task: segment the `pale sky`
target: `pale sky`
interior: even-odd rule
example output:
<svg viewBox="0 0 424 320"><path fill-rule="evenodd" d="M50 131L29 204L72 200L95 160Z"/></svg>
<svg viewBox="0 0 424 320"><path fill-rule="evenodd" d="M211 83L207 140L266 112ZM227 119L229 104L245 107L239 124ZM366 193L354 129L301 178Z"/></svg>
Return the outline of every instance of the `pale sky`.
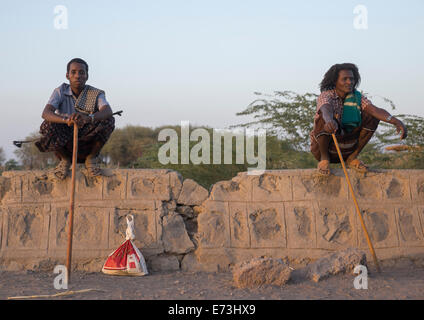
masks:
<svg viewBox="0 0 424 320"><path fill-rule="evenodd" d="M38 130L42 121L41 113L53 90L65 81L66 63L74 57L84 58L89 64L89 84L104 90L113 110L124 110L123 117L116 117L117 128L129 124L153 127L164 125L179 125L183 120L194 124L222 128L248 120L235 115L255 99L254 92L270 93L285 90L319 93L318 86L325 72L335 63L352 62L358 65L362 78L360 89L374 96L382 96L393 100L397 106L397 113L406 113L424 116L422 105L419 101L424 81L423 43L424 25L424 4L423 0L387 1L380 0L366 1L312 0L286 1L280 0L244 1L199 0L119 1L2 1L0 16L1 60L0 94L2 103L0 142L8 158L13 157L13 140L23 139L30 133ZM368 29L355 29L354 20L359 16L353 12L358 5L364 5L368 12ZM53 12L57 5L66 6L68 29L55 29L59 13ZM378 98L373 104L384 107Z"/></svg>

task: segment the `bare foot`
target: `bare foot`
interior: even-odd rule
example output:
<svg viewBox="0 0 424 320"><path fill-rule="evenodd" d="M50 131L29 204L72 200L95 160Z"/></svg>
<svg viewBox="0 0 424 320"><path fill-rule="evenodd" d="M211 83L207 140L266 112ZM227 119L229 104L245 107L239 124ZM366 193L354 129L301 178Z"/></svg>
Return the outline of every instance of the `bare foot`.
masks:
<svg viewBox="0 0 424 320"><path fill-rule="evenodd" d="M96 158L87 157L85 162L85 166L89 175L92 177L102 176L102 170L98 167Z"/></svg>
<svg viewBox="0 0 424 320"><path fill-rule="evenodd" d="M325 175L326 176L330 175L330 166L329 168L330 163L329 160L321 160L318 164L318 168L317 166L318 171L321 175Z"/></svg>
<svg viewBox="0 0 424 320"><path fill-rule="evenodd" d="M67 177L69 170L71 164L69 160L65 158L63 158L59 163L57 167L53 170L53 173L58 179L63 180Z"/></svg>
<svg viewBox="0 0 424 320"><path fill-rule="evenodd" d="M347 159L346 163L349 168L353 169L358 172L362 173L366 173L368 171L368 167L360 160L356 158L351 160L349 159Z"/></svg>

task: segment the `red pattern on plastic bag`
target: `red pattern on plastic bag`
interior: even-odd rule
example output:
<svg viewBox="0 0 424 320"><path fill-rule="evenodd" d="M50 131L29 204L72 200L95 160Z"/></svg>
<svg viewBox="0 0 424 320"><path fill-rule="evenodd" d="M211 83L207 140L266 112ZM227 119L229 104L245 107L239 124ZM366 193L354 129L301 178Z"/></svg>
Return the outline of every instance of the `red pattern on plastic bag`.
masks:
<svg viewBox="0 0 424 320"><path fill-rule="evenodd" d="M133 228L134 222L132 215L132 220L127 219L128 226L126 233L126 240L120 247L110 254L105 263L102 269L103 273L115 275L147 275L148 273L144 257L132 241L134 238L134 232Z"/></svg>

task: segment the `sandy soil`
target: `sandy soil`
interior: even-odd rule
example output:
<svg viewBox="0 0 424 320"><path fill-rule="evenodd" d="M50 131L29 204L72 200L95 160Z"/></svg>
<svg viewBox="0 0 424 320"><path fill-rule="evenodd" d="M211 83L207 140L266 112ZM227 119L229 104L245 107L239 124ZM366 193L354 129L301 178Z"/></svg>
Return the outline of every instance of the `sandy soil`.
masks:
<svg viewBox="0 0 424 320"><path fill-rule="evenodd" d="M382 273L370 272L367 290L358 290L354 288L353 282L356 275L350 274L334 276L318 283L302 279L294 273L293 278L286 286L282 287L267 286L254 289L240 289L233 286L232 273L205 273L171 272L153 273L143 277L135 277L113 276L97 273L73 272L68 290L96 289L96 291L75 294L67 296L51 298L49 299L83 300L88 299L116 299L179 300L183 299L192 300L251 300L324 299L424 299L424 268L413 265L385 266ZM14 272L1 271L0 276L0 299L16 296L43 295L51 295L67 290L56 290L53 286L54 278L58 275L53 273L28 271Z"/></svg>

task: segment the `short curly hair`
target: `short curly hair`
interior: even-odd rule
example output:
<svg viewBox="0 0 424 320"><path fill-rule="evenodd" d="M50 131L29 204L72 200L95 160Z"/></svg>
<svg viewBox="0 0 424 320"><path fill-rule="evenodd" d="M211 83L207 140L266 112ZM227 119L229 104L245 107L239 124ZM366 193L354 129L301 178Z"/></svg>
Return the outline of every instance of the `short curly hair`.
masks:
<svg viewBox="0 0 424 320"><path fill-rule="evenodd" d="M358 68L355 64L349 63L344 63L342 64L336 64L331 67L326 73L324 76L324 78L320 84L320 88L321 92L334 89L339 76L339 72L342 70L349 70L353 72L354 78L354 89L355 89L359 86L361 79Z"/></svg>
<svg viewBox="0 0 424 320"><path fill-rule="evenodd" d="M86 72L88 73L88 66L87 61L86 63L83 59L79 58L74 58L68 62L67 67L67 73L69 73L70 67L71 64L75 62L77 63L84 64L86 68Z"/></svg>

